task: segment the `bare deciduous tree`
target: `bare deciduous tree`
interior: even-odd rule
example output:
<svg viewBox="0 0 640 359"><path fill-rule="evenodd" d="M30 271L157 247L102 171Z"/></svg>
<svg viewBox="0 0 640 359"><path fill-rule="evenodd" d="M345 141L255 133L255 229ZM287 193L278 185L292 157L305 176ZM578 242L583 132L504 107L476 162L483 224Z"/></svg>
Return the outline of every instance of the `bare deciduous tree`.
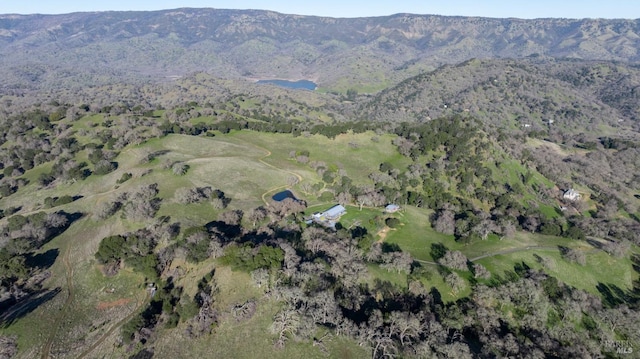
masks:
<svg viewBox="0 0 640 359"><path fill-rule="evenodd" d="M473 269L474 277L477 278L481 278L486 279L490 278L491 274L485 267L480 264L474 263L473 265Z"/></svg>
<svg viewBox="0 0 640 359"><path fill-rule="evenodd" d="M94 215L97 219L102 220L106 219L114 214L122 207L122 203L117 201L110 202L103 202L98 205L94 213Z"/></svg>
<svg viewBox="0 0 640 359"><path fill-rule="evenodd" d="M569 249L564 250L562 254L564 259L568 261L577 263L582 266L586 265L586 257L585 253L581 250L572 248L567 248Z"/></svg>
<svg viewBox="0 0 640 359"><path fill-rule="evenodd" d="M211 199L213 192L212 188L207 186L208 187L183 188L177 189L174 196L177 202L184 204L198 203L207 200Z"/></svg>
<svg viewBox="0 0 640 359"><path fill-rule="evenodd" d="M0 359L9 359L14 357L17 353L17 337L15 336L0 335Z"/></svg>
<svg viewBox="0 0 640 359"><path fill-rule="evenodd" d="M287 339L292 336L295 336L299 328L301 319L297 311L292 308L287 308L276 313L274 320L269 329L271 333L277 336L274 346L279 349L284 347Z"/></svg>
<svg viewBox="0 0 640 359"><path fill-rule="evenodd" d="M267 215L267 210L263 207L258 207L250 210L247 215L247 219L252 222L252 226L255 228L258 222L259 222L265 219Z"/></svg>
<svg viewBox="0 0 640 359"><path fill-rule="evenodd" d="M173 164L171 168L173 173L176 175L185 175L187 172L189 168L189 164L188 166L187 164L182 162L178 162L178 163Z"/></svg>
<svg viewBox="0 0 640 359"><path fill-rule="evenodd" d="M442 258L438 259L438 263L446 267L458 270L468 270L467 264L468 260L466 256L462 252L458 251L447 251Z"/></svg>
<svg viewBox="0 0 640 359"><path fill-rule="evenodd" d="M458 293L460 290L464 288L465 284L465 280L458 275L457 273L453 272L451 273L450 273L444 278L446 283L450 286L451 286L454 293Z"/></svg>
<svg viewBox="0 0 640 359"><path fill-rule="evenodd" d="M228 211L221 213L218 217L219 220L229 225L239 225L242 220L244 214L242 210L230 210L232 211Z"/></svg>
<svg viewBox="0 0 640 359"><path fill-rule="evenodd" d="M438 214L434 224L434 229L438 232L449 235L453 235L455 232L455 220L453 211L448 210L441 210Z"/></svg>
<svg viewBox="0 0 640 359"><path fill-rule="evenodd" d="M297 176L289 176L287 179L287 185L291 187L296 186L294 185L298 184L299 180Z"/></svg>

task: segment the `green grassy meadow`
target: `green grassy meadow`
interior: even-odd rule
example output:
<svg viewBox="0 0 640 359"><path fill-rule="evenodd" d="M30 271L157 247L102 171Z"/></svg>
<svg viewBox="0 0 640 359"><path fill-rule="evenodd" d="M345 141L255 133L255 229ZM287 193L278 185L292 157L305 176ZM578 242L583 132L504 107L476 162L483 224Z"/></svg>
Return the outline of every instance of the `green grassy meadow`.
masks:
<svg viewBox="0 0 640 359"><path fill-rule="evenodd" d="M631 262L628 256L624 258L616 258L602 251L595 249L589 243L558 237L519 232L512 238L501 239L494 235L490 235L487 240L474 242L467 245L455 241L453 237L435 232L431 227L428 219L432 211L413 207L406 207L397 218L403 223L399 228L390 230L386 238L387 243L396 243L402 249L411 253L414 258L423 261L434 262L431 253L431 244L441 243L451 250L459 250L471 260L483 256L489 257L476 260L494 274L501 275L508 271L513 271L515 264L524 262L532 268L540 269L570 285L597 294L596 286L600 283L613 284L621 288L631 288L633 280L637 279L638 275L630 270ZM568 262L561 258L558 246L577 248L585 252L588 263L584 266ZM556 265L554 269L543 268L533 256L551 257ZM447 289L447 285L438 280L432 281L434 286L442 292ZM633 246L633 253L639 253L638 248ZM501 254L510 251L514 252Z"/></svg>

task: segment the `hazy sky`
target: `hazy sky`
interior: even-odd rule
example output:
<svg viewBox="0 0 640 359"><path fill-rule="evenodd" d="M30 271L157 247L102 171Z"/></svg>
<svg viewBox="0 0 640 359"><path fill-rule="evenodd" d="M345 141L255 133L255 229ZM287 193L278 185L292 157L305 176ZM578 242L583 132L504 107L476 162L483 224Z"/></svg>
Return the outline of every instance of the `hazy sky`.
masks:
<svg viewBox="0 0 640 359"><path fill-rule="evenodd" d="M289 14L313 15L339 17L378 16L404 12L408 13L496 17L538 18L547 17L583 18L640 18L640 0L367 0L321 0L317 1L301 0L272 0L268 1L248 0L77 0L0 0L0 13L40 14L55 14L84 11L131 10L152 10L171 9L181 7L207 7L225 9L266 9Z"/></svg>

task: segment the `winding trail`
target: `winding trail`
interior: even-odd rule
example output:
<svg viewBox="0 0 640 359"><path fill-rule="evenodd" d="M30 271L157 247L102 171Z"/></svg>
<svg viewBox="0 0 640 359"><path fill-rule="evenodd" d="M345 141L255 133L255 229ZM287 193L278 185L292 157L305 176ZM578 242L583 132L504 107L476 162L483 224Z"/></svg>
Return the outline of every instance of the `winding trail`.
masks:
<svg viewBox="0 0 640 359"><path fill-rule="evenodd" d="M41 359L50 359L50 352L55 338L59 331L59 330L68 310L74 299L75 295L75 290L73 280L73 267L70 262L71 245L69 243L62 259L65 269L65 273L67 286L68 296L55 321L52 330L44 344L41 354Z"/></svg>
<svg viewBox="0 0 640 359"><path fill-rule="evenodd" d="M488 253L473 258L469 258L469 262L474 262L482 259L500 255L504 255L509 254L533 250L558 250L558 246L525 246L527 247L515 248ZM438 263L431 261L422 260L418 259L413 259L417 262L432 265L439 265ZM598 250L594 248L588 251L594 251Z"/></svg>
<svg viewBox="0 0 640 359"><path fill-rule="evenodd" d="M242 139L239 140L242 142L266 153L267 154L257 160L263 164L278 171L284 172L290 174L294 176L298 179L298 182L302 182L303 178L302 176L295 172L284 169L276 166L265 161L266 158L272 155L271 151L263 147L253 144ZM275 187L268 190L261 195L262 200L268 207L269 203L266 199L266 195L272 192L290 187L289 185L285 185L281 186Z"/></svg>
<svg viewBox="0 0 640 359"><path fill-rule="evenodd" d="M499 255L503 255L508 254L520 252L532 250L558 250L558 246L526 246L528 247L514 248L485 254L469 259L469 261L474 262L478 260Z"/></svg>
<svg viewBox="0 0 640 359"><path fill-rule="evenodd" d="M133 311L126 316L115 324L88 348L80 354L77 358L78 359L84 358L92 352L106 340L112 333L130 320L133 316L137 314L140 309L147 303L150 298L149 294L147 293L142 301L137 301L137 304Z"/></svg>

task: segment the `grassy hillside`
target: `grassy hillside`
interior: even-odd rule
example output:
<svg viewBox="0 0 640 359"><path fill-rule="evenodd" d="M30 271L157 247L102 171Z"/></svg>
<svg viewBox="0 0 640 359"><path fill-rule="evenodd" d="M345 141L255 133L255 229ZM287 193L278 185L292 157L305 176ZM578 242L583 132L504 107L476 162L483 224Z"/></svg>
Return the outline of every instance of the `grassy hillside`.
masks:
<svg viewBox="0 0 640 359"><path fill-rule="evenodd" d="M55 209L78 210L87 214L65 232L42 248L41 252L55 250L58 254L47 287L63 289L59 294L4 330L8 334L18 334L22 357L32 357L46 338L53 338L51 352L60 352L70 356L78 355L90 345L96 345L89 357L103 350L110 351L120 333L117 327L123 324L121 320L140 309L148 297L141 277L126 270L113 277L104 277L93 256L102 238L140 227L137 223L116 216L102 222L92 215L93 210L102 203L143 184L159 183L159 196L164 200L157 216L167 216L186 225L201 225L215 219L220 211L207 204L186 205L175 202L176 189L183 187L210 186L222 190L231 200L229 208L248 210L261 205L280 188L286 188L288 177L299 175L303 182L315 183L322 180L314 171L287 157L290 150L305 149L311 152L310 158L327 161L331 166L343 168L365 183L367 172L381 158L400 163L404 162L391 146L389 137L378 143L371 142L372 134L343 135L332 141L320 136L293 139L286 135L239 132L227 136L203 137L172 135L125 148L115 160L119 163L117 170L105 176L91 177L82 182L43 189L34 182L21 190L21 194L1 199L2 207L22 207L21 215L43 208L43 198L71 194L83 196L78 201ZM260 300L260 309L255 318L261 325L245 323L239 328L231 321L219 328L227 337L216 336L215 343L208 339L187 352L179 345L183 357L189 357L213 345L221 350L220 354L237 352L239 344L228 338L264 336L276 304ZM251 298L259 298L244 274L220 267L225 279L219 281L223 295L220 299L223 307ZM327 349L346 357L360 356L360 350L339 338L330 343ZM181 283L188 289L204 272L199 268L211 268L212 261L195 267L179 265L188 269ZM176 176L164 165L177 161L188 163L189 169L185 176ZM179 328L167 333L167 348L159 342L160 352L170 356ZM43 320L51 321L50 330L42 327L42 336L26 335L30 328ZM303 345L297 349L291 348L285 353L277 353L277 357L299 357L299 351L309 352L310 346ZM236 285L242 283L250 295L225 287L226 280ZM24 175L35 179L47 167L36 167ZM133 173L133 178L122 184L115 183L125 173ZM77 123L78 128L99 118L90 116ZM348 145L353 140L363 144L355 150ZM147 161L149 154L162 153L151 161ZM259 344L246 349L264 351ZM294 191L306 199L301 190L294 186ZM252 327L251 334L238 332ZM308 200L317 201L311 193ZM253 357L250 351L243 355ZM61 314L52 316L53 310ZM331 203L315 202L320 205Z"/></svg>

